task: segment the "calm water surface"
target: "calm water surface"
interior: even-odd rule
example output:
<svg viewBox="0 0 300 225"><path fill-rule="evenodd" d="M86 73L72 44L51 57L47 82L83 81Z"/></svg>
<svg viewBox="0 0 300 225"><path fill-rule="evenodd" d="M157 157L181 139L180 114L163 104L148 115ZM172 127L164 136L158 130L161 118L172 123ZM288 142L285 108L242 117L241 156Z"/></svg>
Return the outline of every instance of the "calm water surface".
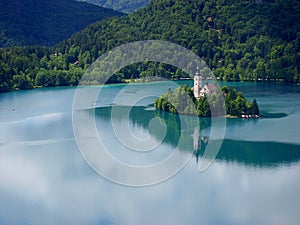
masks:
<svg viewBox="0 0 300 225"><path fill-rule="evenodd" d="M265 118L256 120L227 119L225 139L216 159L206 171L199 173L198 168L210 130L209 121L201 119L197 149L195 149L194 129L186 129L181 135L179 119L176 115L157 112L148 106L154 98L141 100L131 109L129 118L124 117L122 112L130 107L125 103L131 96L141 91L154 90L159 94L167 91L169 86L162 82L152 83L130 85L122 105L112 106L114 98L125 85L113 85L105 87L102 97L91 108L96 108L95 115L98 133L113 156L124 162L137 165L142 165L154 163L167 157L178 144L178 136L183 135L184 141L179 148L182 153L192 155L191 160L181 171L165 182L152 186L136 188L123 186L111 182L97 175L83 159L75 142L72 125L72 106L75 88L49 88L0 94L0 225L18 224L22 225L59 224L192 224L300 224L300 192L300 86L283 84L241 83L225 83L244 92L250 100L255 97ZM128 123L133 134L140 138L152 136L158 140L159 134L155 132L149 133L148 125L151 119L158 116L164 120L169 130L161 145L154 151L146 153L130 151L119 142L111 125L113 121L121 131ZM185 123L193 123L193 117L184 117ZM112 107L121 113L111 116ZM90 113L91 109L87 107L86 114Z"/></svg>

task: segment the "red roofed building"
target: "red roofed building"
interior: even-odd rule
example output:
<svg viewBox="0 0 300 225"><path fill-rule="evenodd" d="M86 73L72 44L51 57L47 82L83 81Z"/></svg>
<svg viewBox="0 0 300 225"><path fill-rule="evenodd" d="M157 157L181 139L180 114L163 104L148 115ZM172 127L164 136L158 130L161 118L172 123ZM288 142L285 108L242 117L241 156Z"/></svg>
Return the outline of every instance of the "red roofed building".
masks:
<svg viewBox="0 0 300 225"><path fill-rule="evenodd" d="M199 72L199 68L197 65L197 69L194 78L194 87L192 89L194 93L195 98L198 99L202 96L213 94L215 93L217 88L216 85L212 84L209 84L207 80L206 81L204 86L202 88L202 77Z"/></svg>
<svg viewBox="0 0 300 225"><path fill-rule="evenodd" d="M207 80L205 85L200 92L200 96L204 96L205 94L207 95L214 94L216 91L217 87L213 84L208 84Z"/></svg>

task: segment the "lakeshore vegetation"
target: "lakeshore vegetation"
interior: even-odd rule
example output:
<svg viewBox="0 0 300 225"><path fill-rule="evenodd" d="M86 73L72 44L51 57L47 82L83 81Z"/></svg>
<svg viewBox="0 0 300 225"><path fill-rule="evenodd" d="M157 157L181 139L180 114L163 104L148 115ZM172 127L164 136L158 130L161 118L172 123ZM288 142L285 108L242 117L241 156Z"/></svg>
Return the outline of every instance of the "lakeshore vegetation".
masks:
<svg viewBox="0 0 300 225"><path fill-rule="evenodd" d="M262 1L248 0L154 0L144 8L126 16L105 19L90 25L85 29L74 34L70 39L63 41L54 47L14 47L0 49L0 92L22 89L28 89L38 86L45 87L54 86L77 85L84 72L98 57L119 45L138 40L164 40L179 44L191 50L202 58L212 70L218 79L228 81L279 81L299 83L300 55L300 0L266 0ZM168 79L179 79L188 75L167 64L150 62L141 62L124 68L112 77L108 82L122 82L126 79L133 79L151 76L164 77Z"/></svg>
<svg viewBox="0 0 300 225"><path fill-rule="evenodd" d="M225 86L222 87L221 90L217 89L216 93L202 96L198 99L195 98L192 89L187 85L181 86L180 86L174 90L169 89L167 93L162 95L155 100L155 107L160 110L170 112L175 114L179 114L196 115L200 117L222 116L226 114L231 117L251 117L255 118L259 117L259 107L255 98L254 98L252 102L249 101L244 97L242 92L239 92L235 89L231 87L229 88Z"/></svg>

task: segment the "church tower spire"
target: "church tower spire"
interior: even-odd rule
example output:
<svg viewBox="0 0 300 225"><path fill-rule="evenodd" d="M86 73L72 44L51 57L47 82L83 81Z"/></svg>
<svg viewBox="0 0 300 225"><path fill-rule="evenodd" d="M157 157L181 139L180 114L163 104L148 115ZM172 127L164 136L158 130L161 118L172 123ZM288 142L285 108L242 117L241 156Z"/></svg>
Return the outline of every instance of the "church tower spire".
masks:
<svg viewBox="0 0 300 225"><path fill-rule="evenodd" d="M196 72L194 76L194 97L198 99L199 97L200 99L200 92L202 88L202 78L199 72L199 68L197 64Z"/></svg>

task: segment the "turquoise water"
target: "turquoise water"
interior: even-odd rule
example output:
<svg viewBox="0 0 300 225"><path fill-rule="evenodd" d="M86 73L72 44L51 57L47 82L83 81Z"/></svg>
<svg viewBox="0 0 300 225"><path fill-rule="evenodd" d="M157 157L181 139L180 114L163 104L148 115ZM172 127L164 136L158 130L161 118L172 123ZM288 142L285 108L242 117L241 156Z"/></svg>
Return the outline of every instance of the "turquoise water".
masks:
<svg viewBox="0 0 300 225"><path fill-rule="evenodd" d="M72 124L72 105L76 88L50 88L0 94L0 224L161 224L299 224L300 176L300 123L300 86L284 84L242 83L225 83L244 92L246 97L250 99L255 97L265 118L253 120L227 119L225 138L216 158L207 170L199 172L198 167L210 136L210 119L201 119L195 122L194 118L185 116L181 117L162 112L158 112L149 106L154 100L153 96L141 99L132 107L130 99L138 93L152 91L160 95L170 87L169 83L159 82L153 83L128 85L119 104L114 101L125 85L113 85L105 87L97 102L89 102L83 112L89 115L95 109L95 119L98 136L109 151L111 155L123 162L137 166L152 164L166 158L178 147L181 156L192 156L185 167L169 179L155 185L144 187L129 187L114 183L98 175L83 158L76 144ZM123 135L128 125L132 135L142 140L153 136L152 144L158 144L154 150L146 152L132 151L117 138L112 123ZM167 127L166 135L161 139L161 129L149 129L150 120L160 117ZM196 148L195 149L194 127L200 127ZM99 87L91 87L92 92ZM111 114L112 109L118 113ZM129 109L129 117L125 116ZM178 143L181 136L183 141Z"/></svg>

